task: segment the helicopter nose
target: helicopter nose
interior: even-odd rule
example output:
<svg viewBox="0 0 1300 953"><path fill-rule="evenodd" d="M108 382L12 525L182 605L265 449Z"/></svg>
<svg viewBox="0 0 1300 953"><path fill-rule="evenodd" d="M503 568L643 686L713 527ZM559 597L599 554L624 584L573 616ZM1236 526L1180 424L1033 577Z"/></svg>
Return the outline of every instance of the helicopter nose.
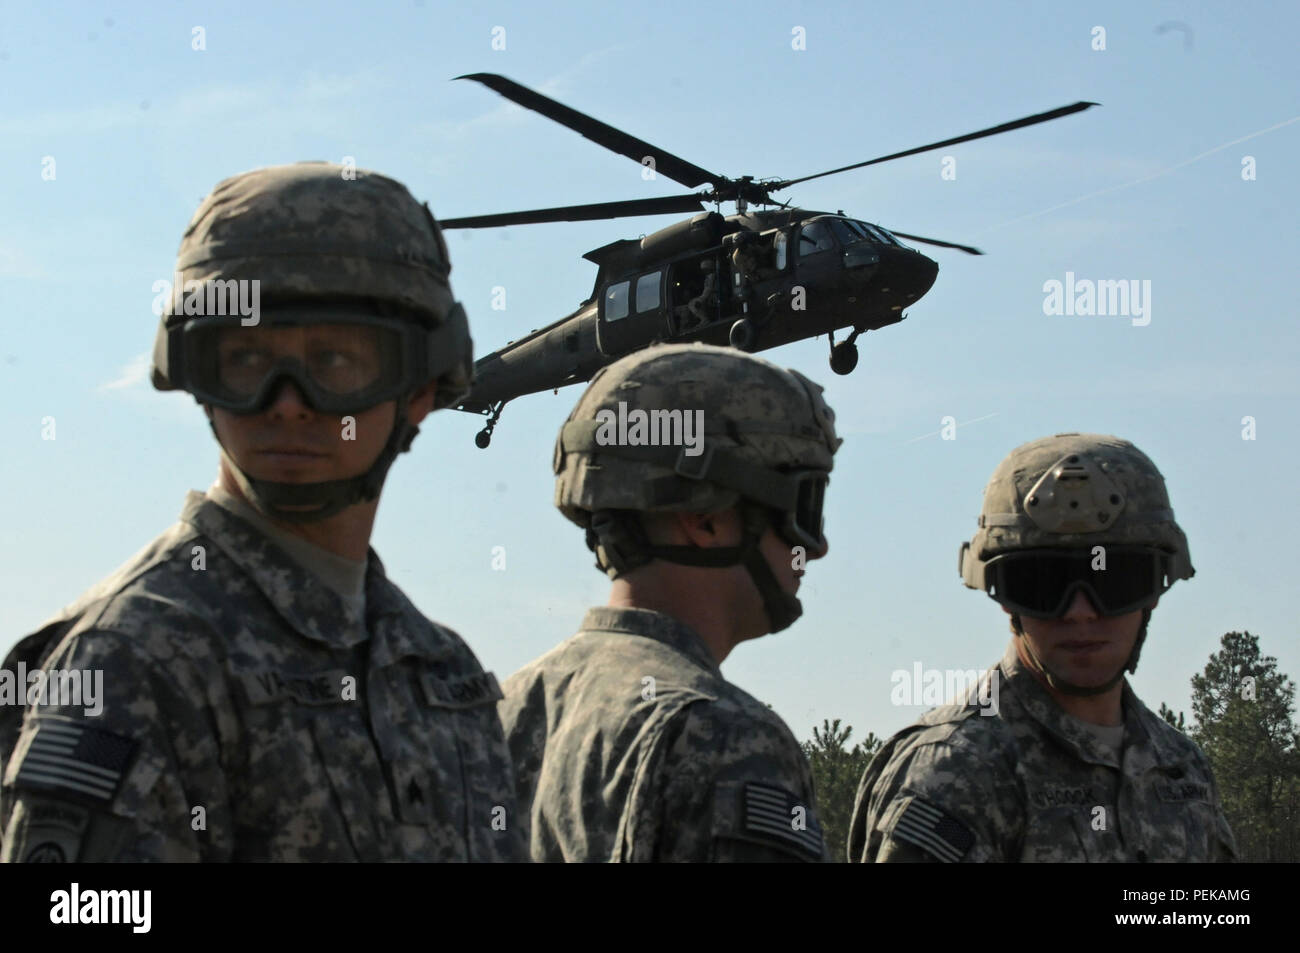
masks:
<svg viewBox="0 0 1300 953"><path fill-rule="evenodd" d="M937 277L939 263L918 252L912 251L909 256L911 260L907 268L911 272L915 293L918 298L926 293L933 285Z"/></svg>
<svg viewBox="0 0 1300 953"><path fill-rule="evenodd" d="M887 261L890 277L888 293L893 300L895 308L907 308L928 292L937 278L938 263L913 249L890 249Z"/></svg>

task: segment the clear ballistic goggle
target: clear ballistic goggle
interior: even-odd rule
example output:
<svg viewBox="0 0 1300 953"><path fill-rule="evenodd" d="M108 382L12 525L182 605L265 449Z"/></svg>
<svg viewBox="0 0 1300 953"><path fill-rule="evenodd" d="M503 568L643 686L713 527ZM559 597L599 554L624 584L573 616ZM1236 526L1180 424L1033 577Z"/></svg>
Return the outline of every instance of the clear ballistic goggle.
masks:
<svg viewBox="0 0 1300 953"><path fill-rule="evenodd" d="M985 578L988 595L1014 612L1036 618L1059 618L1067 611L1076 591L1082 590L1099 613L1105 616L1115 616L1152 606L1166 589L1167 553L1149 547L1107 546L1096 556L1091 549L1061 550L1030 550L1008 553L994 557L985 565Z"/></svg>
<svg viewBox="0 0 1300 953"><path fill-rule="evenodd" d="M351 413L397 398L427 380L426 331L412 322L360 315L343 323L266 323L245 327L224 318L198 318L175 330L170 342L172 367L182 368L186 387L199 401L239 413L261 412L271 403L284 380L292 381L312 409L325 413Z"/></svg>

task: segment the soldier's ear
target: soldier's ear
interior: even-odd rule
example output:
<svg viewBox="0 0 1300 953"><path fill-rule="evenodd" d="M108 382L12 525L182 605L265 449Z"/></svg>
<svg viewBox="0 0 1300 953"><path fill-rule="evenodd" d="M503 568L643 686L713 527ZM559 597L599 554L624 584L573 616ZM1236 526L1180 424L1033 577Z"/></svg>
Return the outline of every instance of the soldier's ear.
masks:
<svg viewBox="0 0 1300 953"><path fill-rule="evenodd" d="M662 526L664 522L670 523L673 534L681 538L675 542L683 542L687 544L699 545L704 537L713 531L705 525L708 518L707 514L693 513L676 511L664 515L668 519L656 521L658 526Z"/></svg>
<svg viewBox="0 0 1300 953"><path fill-rule="evenodd" d="M715 514L680 512L673 512L671 516L674 527L684 543L700 547L706 547L717 544L718 531Z"/></svg>
<svg viewBox="0 0 1300 953"><path fill-rule="evenodd" d="M734 508L708 513L673 513L677 520L677 525L690 544L702 547L710 547L736 545L742 532L740 513Z"/></svg>

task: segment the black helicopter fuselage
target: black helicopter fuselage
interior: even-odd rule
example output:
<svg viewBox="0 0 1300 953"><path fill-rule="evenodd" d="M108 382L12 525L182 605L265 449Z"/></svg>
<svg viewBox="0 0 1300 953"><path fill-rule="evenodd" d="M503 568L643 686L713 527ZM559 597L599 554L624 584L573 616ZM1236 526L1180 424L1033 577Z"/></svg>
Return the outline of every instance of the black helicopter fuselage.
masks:
<svg viewBox="0 0 1300 953"><path fill-rule="evenodd" d="M838 214L792 209L756 210L725 217L709 211L636 240L620 240L584 255L600 267L592 295L576 311L476 362L476 384L459 409L482 414L516 397L589 380L600 368L629 353L659 342L701 342L760 351L849 327L858 333L895 323L934 285L938 263L901 242L886 229Z"/></svg>
<svg viewBox="0 0 1300 953"><path fill-rule="evenodd" d="M589 380L599 369L625 355L658 342L697 341L759 351L828 333L831 369L838 374L850 374L858 362L857 335L902 320L905 309L930 290L938 265L897 238L979 255L982 251L967 245L890 230L846 217L791 208L773 196L801 183L994 136L1079 113L1097 104L1081 101L961 135L796 178L734 177L720 174L497 74L477 73L457 78L475 81L511 101L568 128L600 146L695 192L442 219L442 228L478 228L698 212L695 216L636 240L619 240L583 256L600 266L593 292L577 311L476 362L475 388L458 408L490 417L475 443L486 449L506 401L520 396ZM701 211L707 203L736 203L737 215ZM833 331L851 327L853 332L837 343Z"/></svg>

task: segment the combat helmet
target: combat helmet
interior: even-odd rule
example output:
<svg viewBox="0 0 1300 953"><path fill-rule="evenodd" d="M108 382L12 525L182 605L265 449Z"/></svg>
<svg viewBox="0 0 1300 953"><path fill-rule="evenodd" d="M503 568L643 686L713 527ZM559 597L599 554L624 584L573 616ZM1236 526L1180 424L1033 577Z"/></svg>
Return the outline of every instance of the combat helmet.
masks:
<svg viewBox="0 0 1300 953"><path fill-rule="evenodd" d="M773 632L788 627L802 611L798 599L782 590L757 544L769 524L790 544L818 554L825 551L822 508L834 455L842 440L835 434L833 413L822 397L822 387L796 372L734 349L698 344L656 345L622 359L596 373L560 432L554 452L555 504L569 520L584 528L598 567L613 579L656 558L688 565L714 566L745 565L762 596ZM638 514L650 512L713 512L732 507L739 508L746 528L740 547L653 546L647 539Z"/></svg>
<svg viewBox="0 0 1300 953"><path fill-rule="evenodd" d="M245 414L265 410L286 378L294 382L311 408L321 413L353 413L395 399L398 416L387 443L369 470L353 478L306 484L283 483L252 478L222 450L246 496L265 512L292 521L318 520L360 501L376 499L395 455L408 449L418 430L407 418L407 401L412 391L436 379L435 409L455 404L469 391L473 373L472 345L464 309L454 300L449 281L450 261L442 233L427 206L417 202L403 185L383 175L322 162L306 162L255 170L223 180L201 204L182 237L175 268L175 287L163 306L153 354L152 383L158 390L187 390L198 402ZM326 323L364 336L376 356L365 375L326 374L303 360L276 360L273 365L235 380L217 364L217 346L237 328L296 328L304 331ZM252 286L261 312L252 317L227 306L241 281Z"/></svg>
<svg viewBox="0 0 1300 953"><path fill-rule="evenodd" d="M961 545L958 568L966 587L983 590L1013 611L1013 627L1019 632L1019 614L1051 618L1063 613L1076 588L1083 588L1100 612L1109 616L1144 608L1142 628L1125 669L1135 671L1152 605L1176 581L1194 575L1186 537L1174 518L1164 479L1152 461L1131 442L1107 435L1066 433L1022 444L997 466L986 488L977 530L972 540ZM1050 684L1072 694L1096 694L1109 689L1123 674L1123 669L1109 684L1092 690L1070 685L1044 670ZM1034 571L1011 573L1013 565L1036 559Z"/></svg>

